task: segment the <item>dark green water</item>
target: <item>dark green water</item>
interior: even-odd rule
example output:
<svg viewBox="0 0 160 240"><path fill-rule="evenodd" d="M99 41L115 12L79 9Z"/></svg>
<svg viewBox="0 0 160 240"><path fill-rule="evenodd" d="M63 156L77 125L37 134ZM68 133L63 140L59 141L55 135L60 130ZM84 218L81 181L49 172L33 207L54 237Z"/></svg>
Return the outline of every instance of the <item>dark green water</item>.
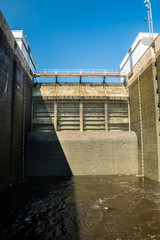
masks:
<svg viewBox="0 0 160 240"><path fill-rule="evenodd" d="M1 196L1 217L0 226L1 232L0 239L36 239L40 240L45 239L68 240L107 240L134 239L138 240L143 239L160 239L160 184L149 180L140 178L133 176L98 176L78 177L68 178L44 178L34 179L18 184L2 195Z"/></svg>

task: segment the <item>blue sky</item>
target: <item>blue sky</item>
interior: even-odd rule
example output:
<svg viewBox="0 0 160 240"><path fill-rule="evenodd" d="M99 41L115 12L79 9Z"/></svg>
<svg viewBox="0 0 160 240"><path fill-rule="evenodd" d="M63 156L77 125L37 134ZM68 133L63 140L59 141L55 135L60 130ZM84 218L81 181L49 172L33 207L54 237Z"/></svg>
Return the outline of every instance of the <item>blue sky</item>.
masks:
<svg viewBox="0 0 160 240"><path fill-rule="evenodd" d="M148 25L144 20L147 15L147 11L142 0L137 0L109 0L44 0L0 0L0 7L11 29L24 31L37 64L37 69L119 69L119 65L124 56L135 38L139 32L148 32ZM154 32L160 32L160 0L151 0L152 6L154 28Z"/></svg>

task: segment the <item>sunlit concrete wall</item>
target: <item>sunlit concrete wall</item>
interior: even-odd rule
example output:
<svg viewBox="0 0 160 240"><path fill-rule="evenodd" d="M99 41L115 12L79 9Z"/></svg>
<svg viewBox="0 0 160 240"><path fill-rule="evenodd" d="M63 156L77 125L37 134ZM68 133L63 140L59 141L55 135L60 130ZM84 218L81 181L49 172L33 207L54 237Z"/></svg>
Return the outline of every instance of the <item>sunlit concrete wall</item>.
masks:
<svg viewBox="0 0 160 240"><path fill-rule="evenodd" d="M31 103L32 85L33 77L31 74L30 69L26 61L13 36L11 31L4 18L0 10L0 192L6 188L22 178L24 170L24 161L26 137L27 132L29 132L31 127Z"/></svg>
<svg viewBox="0 0 160 240"><path fill-rule="evenodd" d="M127 131L129 130L128 101L128 94L127 90L123 84L83 84L75 83L61 84L49 83L47 84L37 84L33 92L33 99L32 122L32 130L41 132L56 131L111 131L120 130Z"/></svg>
<svg viewBox="0 0 160 240"><path fill-rule="evenodd" d="M160 86L159 84L160 80L160 42L160 34L151 47L147 50L143 56L137 63L133 68L133 74L129 81L129 88L130 108L131 130L137 132L138 142L139 170L139 174L141 174L156 181L160 181L160 138L159 134L160 134L159 124L160 126L159 111L160 102L159 98Z"/></svg>

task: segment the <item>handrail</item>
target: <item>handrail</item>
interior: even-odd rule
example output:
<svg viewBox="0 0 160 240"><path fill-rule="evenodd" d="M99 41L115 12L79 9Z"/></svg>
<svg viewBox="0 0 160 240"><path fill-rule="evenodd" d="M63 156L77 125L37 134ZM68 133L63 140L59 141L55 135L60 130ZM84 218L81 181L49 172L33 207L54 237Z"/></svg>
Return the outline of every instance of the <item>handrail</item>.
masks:
<svg viewBox="0 0 160 240"><path fill-rule="evenodd" d="M117 70L113 70L97 69L42 69L38 70L37 70L35 74L35 77L47 77L58 76L63 77L67 76L74 77L86 76L101 77L127 77L126 73L124 71L124 73Z"/></svg>
<svg viewBox="0 0 160 240"><path fill-rule="evenodd" d="M105 85L106 81L106 78L122 78L124 79L128 77L126 73L121 72L117 70L96 69L42 69L38 70L37 70L34 76L36 78L47 78L45 77L50 78L55 77L55 82L57 83L59 82L58 79L60 77L72 77L79 78L79 83L82 83L82 78L85 77L96 77L103 78L103 82ZM66 81L64 80L60 80L60 82L64 82ZM86 80L83 81L86 82ZM95 82L95 81L96 80L92 81ZM73 82L72 80L71 82Z"/></svg>

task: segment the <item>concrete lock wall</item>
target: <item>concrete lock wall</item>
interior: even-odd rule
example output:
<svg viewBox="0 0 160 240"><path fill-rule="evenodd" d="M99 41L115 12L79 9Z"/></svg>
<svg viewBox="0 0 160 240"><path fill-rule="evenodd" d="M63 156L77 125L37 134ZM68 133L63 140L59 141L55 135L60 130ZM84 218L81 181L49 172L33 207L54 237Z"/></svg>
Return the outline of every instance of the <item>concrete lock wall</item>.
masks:
<svg viewBox="0 0 160 240"><path fill-rule="evenodd" d="M30 176L38 175L107 174L136 174L138 170L139 174L160 182L160 67L160 35L159 35L133 68L129 81L129 96L127 89L121 84L35 84L33 92L32 117L32 133L29 134L28 141L28 152L26 166L26 173ZM25 168L26 137L31 128L31 95L33 75L10 30L1 12L0 13L0 147L0 190L3 190L24 176ZM138 164L137 159L136 134L138 141ZM129 132L130 128L133 132Z"/></svg>
<svg viewBox="0 0 160 240"><path fill-rule="evenodd" d="M57 133L51 132L46 133L34 132L29 134L28 139L27 164L26 170L27 172L27 176L45 176L92 175L105 175L128 174L138 174L137 139L136 134L133 132L80 132L58 132Z"/></svg>
<svg viewBox="0 0 160 240"><path fill-rule="evenodd" d="M136 134L129 132L129 118L128 93L126 88L121 84L37 84L33 90L33 104L31 109L32 88L33 75L8 26L1 12L0 13L0 147L0 192L17 181L24 177L25 173L29 176L69 175L116 174L137 174L137 147ZM32 108L32 131L28 137L28 142L27 161L25 161L26 153L26 138L27 134L31 129L31 110ZM118 132L108 132L118 130Z"/></svg>
<svg viewBox="0 0 160 240"><path fill-rule="evenodd" d="M27 64L8 26L0 10L0 191L4 190L10 185L22 178L24 170L25 139L28 131L29 132L31 128L31 101L32 87L33 77Z"/></svg>
<svg viewBox="0 0 160 240"><path fill-rule="evenodd" d="M123 84L74 84L76 83L58 84L51 83L47 84L36 84L33 93L32 118L32 132L28 137L27 163L26 172L27 176L52 176L75 175L91 175L134 174L138 174L138 163L137 140L136 134L129 131L129 118L128 93Z"/></svg>
<svg viewBox="0 0 160 240"><path fill-rule="evenodd" d="M129 81L130 110L131 130L137 132L138 142L138 148L139 170L139 174L141 174L156 181L160 181L160 153L159 149L160 145L159 133L160 133L159 125L160 123L159 106L160 99L159 101L160 84L159 86L160 78L160 50L159 52L160 44L160 37L159 35L153 44L145 53L139 61L133 68L133 74Z"/></svg>

